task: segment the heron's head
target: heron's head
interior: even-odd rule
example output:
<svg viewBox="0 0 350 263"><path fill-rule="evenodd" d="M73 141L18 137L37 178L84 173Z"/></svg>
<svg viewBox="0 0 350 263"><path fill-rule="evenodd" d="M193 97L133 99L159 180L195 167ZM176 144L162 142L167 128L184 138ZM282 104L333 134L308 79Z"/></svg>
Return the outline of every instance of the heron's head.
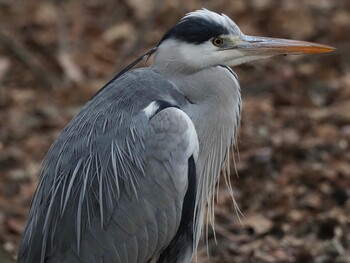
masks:
<svg viewBox="0 0 350 263"><path fill-rule="evenodd" d="M252 36L244 35L239 28L229 17L224 14L220 15L205 9L203 9L188 14L176 25L165 34L158 46L155 57L155 63L172 68L175 70L188 71L194 71L213 66L220 65L233 66L252 61L277 55L286 54L320 53L333 51L334 48L324 45L302 41Z"/></svg>

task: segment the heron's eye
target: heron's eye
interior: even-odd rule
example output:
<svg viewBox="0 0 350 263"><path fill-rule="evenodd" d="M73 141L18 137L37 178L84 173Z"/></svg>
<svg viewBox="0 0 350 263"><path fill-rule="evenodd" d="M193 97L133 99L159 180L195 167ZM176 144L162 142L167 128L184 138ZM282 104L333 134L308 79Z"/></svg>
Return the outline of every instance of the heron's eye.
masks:
<svg viewBox="0 0 350 263"><path fill-rule="evenodd" d="M222 38L218 37L214 38L212 41L213 45L217 46L218 47L222 45L224 41Z"/></svg>

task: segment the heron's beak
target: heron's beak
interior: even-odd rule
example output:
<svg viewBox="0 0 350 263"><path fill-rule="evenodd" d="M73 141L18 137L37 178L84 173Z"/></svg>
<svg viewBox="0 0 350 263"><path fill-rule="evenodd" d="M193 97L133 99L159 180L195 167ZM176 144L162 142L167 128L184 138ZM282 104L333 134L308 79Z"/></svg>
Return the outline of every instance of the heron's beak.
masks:
<svg viewBox="0 0 350 263"><path fill-rule="evenodd" d="M335 48L330 46L310 42L295 40L281 39L277 38L259 37L242 35L240 39L241 43L236 44L235 48L239 50L252 55L260 56L272 56L282 54L310 54L323 53L330 52L335 50Z"/></svg>

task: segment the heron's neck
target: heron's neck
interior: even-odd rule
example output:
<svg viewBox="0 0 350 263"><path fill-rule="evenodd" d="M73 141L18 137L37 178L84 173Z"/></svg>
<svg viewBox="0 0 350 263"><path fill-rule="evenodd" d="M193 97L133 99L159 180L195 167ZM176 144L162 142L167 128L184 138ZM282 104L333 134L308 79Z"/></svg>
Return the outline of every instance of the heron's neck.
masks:
<svg viewBox="0 0 350 263"><path fill-rule="evenodd" d="M182 92L190 102L183 110L187 113L195 125L199 142L199 156L196 167L197 167L198 187L199 193L197 205L203 217L205 204L208 204L211 219L213 219L213 211L211 211L213 206L212 199L219 176L222 168L228 165L231 147L235 140L236 132L239 125L241 105L240 87L236 78L229 69L220 66L216 66L199 71L191 74L177 73L167 71L167 68L160 68L154 67L162 76L172 82L176 88Z"/></svg>
<svg viewBox="0 0 350 263"><path fill-rule="evenodd" d="M202 70L192 74L183 74L172 77L163 72L164 77L173 83L175 87L181 91L191 103L183 109L189 116L195 125L198 136L200 149L199 155L203 165L203 169L211 168L207 172L214 176L218 174L227 155L227 152L232 145L239 125L241 106L241 99L239 83L236 78L228 68L217 66ZM211 166L205 165L209 163L213 162Z"/></svg>
<svg viewBox="0 0 350 263"><path fill-rule="evenodd" d="M223 148L227 147L227 140L231 140L235 135L236 130L239 124L241 105L241 100L240 89L238 81L233 73L230 69L220 66L211 67L192 73L172 72L166 67L158 67L154 64L153 69L173 84L190 102L183 110L187 113L192 120L197 130L200 146L205 147L204 142L211 141L207 145L213 144L218 145L224 143ZM210 148L207 152L202 151L203 155L212 152Z"/></svg>

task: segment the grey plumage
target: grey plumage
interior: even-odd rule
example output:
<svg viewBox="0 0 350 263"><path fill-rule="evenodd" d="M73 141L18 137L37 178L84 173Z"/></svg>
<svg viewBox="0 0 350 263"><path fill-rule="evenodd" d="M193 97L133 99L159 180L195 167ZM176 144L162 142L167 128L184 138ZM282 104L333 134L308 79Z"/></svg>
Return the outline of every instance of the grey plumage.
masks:
<svg viewBox="0 0 350 263"><path fill-rule="evenodd" d="M181 208L183 198L175 196L175 190L184 195L184 182L172 182L167 178L154 178L153 189L141 188L144 180L152 178L153 174L148 173L149 168L156 175L163 173L162 168L163 164L170 174L186 174L187 161L192 152L183 157L183 151L189 145L179 145L181 137L176 134L186 128L175 124L172 116L163 111L150 121L142 110L153 101L165 100L181 108L188 103L185 98L166 81L151 69L142 69L129 72L113 83L86 105L63 131L51 148L44 163L41 175L41 181L38 187L22 244L25 248L19 257L33 258L30 262L40 262L40 257L47 258L45 262L51 262L48 258L56 256L65 262L66 253L76 254L89 248L98 257L106 257L104 251L115 242L102 242L92 238L95 233L101 238L107 234L113 236L113 213L117 203L119 211L123 211L123 204L129 212L117 216L119 226L114 226L114 233L120 239L121 231L118 227L136 238L137 231L134 224L155 221L158 212L160 217L167 217L175 223L164 227L169 233L162 233L155 229L151 229L161 241L160 244L169 242L179 222L180 213L174 213ZM139 199L144 198L158 187L173 193L173 198L153 200L151 195L147 200L148 205ZM172 129L180 129L173 132L172 140L159 144L163 136L162 131L166 130L170 137ZM99 262L89 256L85 259L69 259L69 262ZM128 255L111 257L120 258L119 262L141 262L128 259ZM168 162L174 158L168 154L174 154L175 147L180 152L179 156L174 156L177 166ZM162 84L162 94L155 87L155 83ZM134 89L135 80L145 84ZM101 245L101 252L93 251ZM139 100L130 102L135 96ZM71 244L67 244L64 240L71 240ZM130 218L130 210L135 218ZM160 150L162 155L154 159L159 154ZM168 127L164 127L166 119ZM145 245L150 241L146 238ZM145 211L139 211L144 206ZM132 200L127 206L128 199ZM171 147L171 151L165 150ZM172 207L166 207L172 203ZM99 231L95 230L98 225Z"/></svg>
<svg viewBox="0 0 350 263"><path fill-rule="evenodd" d="M225 170L226 180L229 174L229 158L239 124L241 108L240 88L236 75L228 66L242 63L283 53L293 54L330 51L329 47L305 42L251 37L242 34L236 24L226 16L203 10L189 14L164 36L159 45L145 55L155 54L152 67L133 70L126 69L112 80L91 99L61 133L48 152L40 172L40 181L35 193L27 224L22 239L18 256L18 263L76 263L119 262L123 263L190 262L197 248L207 205L209 221L214 222L213 209L215 187L221 170Z"/></svg>

